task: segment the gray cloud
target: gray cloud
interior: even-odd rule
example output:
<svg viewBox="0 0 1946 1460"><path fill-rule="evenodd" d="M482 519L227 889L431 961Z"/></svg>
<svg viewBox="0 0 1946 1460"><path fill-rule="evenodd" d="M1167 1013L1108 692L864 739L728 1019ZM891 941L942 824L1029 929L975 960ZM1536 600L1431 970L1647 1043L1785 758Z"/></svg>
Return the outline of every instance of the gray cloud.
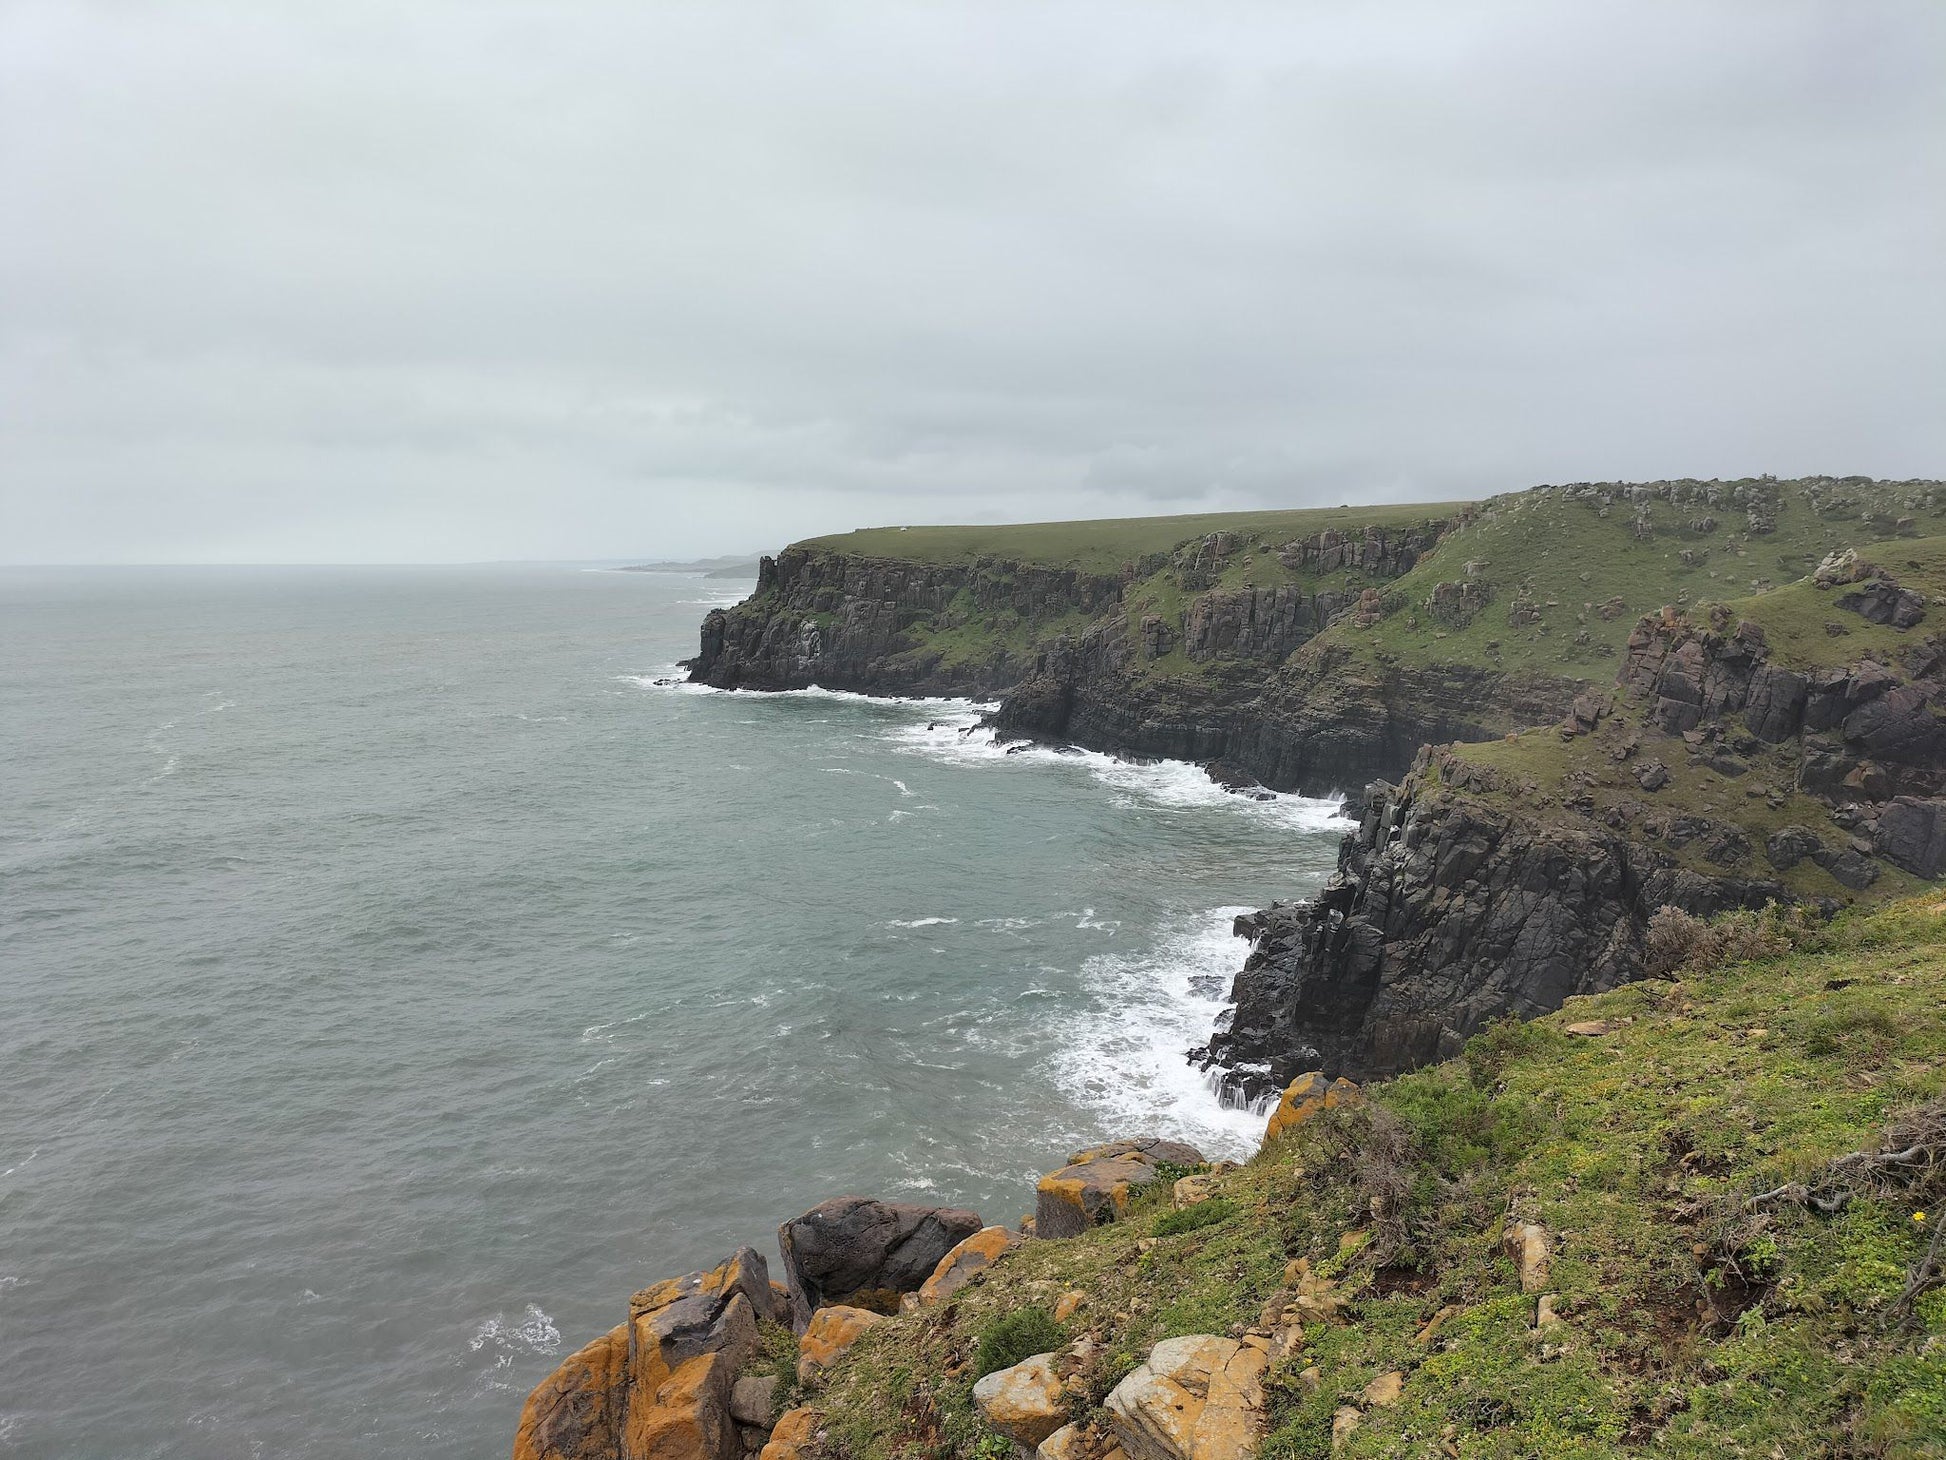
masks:
<svg viewBox="0 0 1946 1460"><path fill-rule="evenodd" d="M1946 474L1946 13L1933 0L1414 4L637 4L424 0L412 6L6 0L0 22L0 561L426 559L712 553L875 521L971 520L1470 495L1554 479L1764 472Z"/></svg>

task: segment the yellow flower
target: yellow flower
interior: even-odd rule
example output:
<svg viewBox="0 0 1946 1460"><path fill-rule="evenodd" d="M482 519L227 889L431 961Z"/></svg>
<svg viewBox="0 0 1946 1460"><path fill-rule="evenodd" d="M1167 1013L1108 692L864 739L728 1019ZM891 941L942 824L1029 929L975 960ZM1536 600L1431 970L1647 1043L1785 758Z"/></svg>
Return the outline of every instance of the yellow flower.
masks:
<svg viewBox="0 0 1946 1460"><path fill-rule="evenodd" d="M1912 1219L1915 1223L1919 1223L1923 1224L1927 1219L1927 1214L1923 1211L1915 1211L1912 1215Z"/></svg>

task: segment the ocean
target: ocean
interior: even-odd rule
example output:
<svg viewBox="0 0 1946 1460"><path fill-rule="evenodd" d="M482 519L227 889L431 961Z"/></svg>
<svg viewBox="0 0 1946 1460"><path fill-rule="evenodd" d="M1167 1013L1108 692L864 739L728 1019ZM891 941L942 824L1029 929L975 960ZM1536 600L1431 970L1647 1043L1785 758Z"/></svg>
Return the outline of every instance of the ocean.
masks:
<svg viewBox="0 0 1946 1460"><path fill-rule="evenodd" d="M0 1455L97 1457L481 1457L507 1453L524 1396L564 1354L622 1319L630 1291L754 1243L773 1258L777 1223L839 1193L967 1206L1009 1224L1031 1209L1034 1178L1082 1143L1150 1131L1191 1140L1215 1157L1248 1153L1264 1117L1222 1107L1181 1052L1206 1037L1245 947L1228 932L1236 911L1315 890L1333 867L1343 824L1332 801L1237 799L1190 767L994 745L967 701L874 701L840 693L728 694L668 682L705 612L751 586L692 576L518 564L478 568L0 569Z"/></svg>

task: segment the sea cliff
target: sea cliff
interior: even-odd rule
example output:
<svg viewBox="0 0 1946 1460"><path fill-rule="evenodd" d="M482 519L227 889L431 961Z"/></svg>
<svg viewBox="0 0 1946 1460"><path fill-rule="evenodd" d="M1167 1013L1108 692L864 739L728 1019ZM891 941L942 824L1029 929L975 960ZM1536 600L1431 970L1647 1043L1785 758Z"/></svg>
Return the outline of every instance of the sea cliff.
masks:
<svg viewBox="0 0 1946 1460"><path fill-rule="evenodd" d="M1946 1273L1931 1226L1946 1189L1946 920L1937 893L1824 922L1770 912L1684 926L1663 974L1475 1035L1456 1058L1368 1086L1305 1071L1282 1092L1258 1152L1242 1166L1209 1163L1183 1145L1145 1136L1077 1152L1040 1179L1019 1222L851 1196L824 1201L779 1228L782 1282L754 1248L616 1302L621 1322L565 1358L530 1395L518 1423L514 1460L1325 1460L1405 1456L1936 1455L1946 1413Z"/></svg>
<svg viewBox="0 0 1946 1460"><path fill-rule="evenodd" d="M1263 1148L1239 1169L1149 1134L1068 1155L1015 1226L960 1211L838 1196L780 1227L781 1283L754 1250L636 1293L623 1323L569 1357L528 1399L515 1460L1246 1460L1260 1456L1759 1454L1939 1455L1946 1430L1946 1267L1935 1208L1946 1203L1946 636L1946 490L1933 483L1763 480L1551 487L1471 506L1203 521L987 530L904 529L794 546L769 561L750 600L708 617L692 675L720 687L1002 696L993 730L1203 761L1233 789L1360 787L1337 874L1320 894L1238 918L1250 950L1221 1025L1195 1058L1268 1115Z"/></svg>

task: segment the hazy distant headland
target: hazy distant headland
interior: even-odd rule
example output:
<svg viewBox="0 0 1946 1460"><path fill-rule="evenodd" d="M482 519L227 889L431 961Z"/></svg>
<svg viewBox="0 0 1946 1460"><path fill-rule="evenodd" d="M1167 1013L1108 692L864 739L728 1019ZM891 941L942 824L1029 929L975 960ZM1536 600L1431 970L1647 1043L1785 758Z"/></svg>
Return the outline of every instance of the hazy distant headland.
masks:
<svg viewBox="0 0 1946 1460"><path fill-rule="evenodd" d="M758 572L761 557L755 554L722 556L685 561L655 561L646 563L625 565L618 571L637 572L675 572L699 574L707 578L728 579L754 578Z"/></svg>

